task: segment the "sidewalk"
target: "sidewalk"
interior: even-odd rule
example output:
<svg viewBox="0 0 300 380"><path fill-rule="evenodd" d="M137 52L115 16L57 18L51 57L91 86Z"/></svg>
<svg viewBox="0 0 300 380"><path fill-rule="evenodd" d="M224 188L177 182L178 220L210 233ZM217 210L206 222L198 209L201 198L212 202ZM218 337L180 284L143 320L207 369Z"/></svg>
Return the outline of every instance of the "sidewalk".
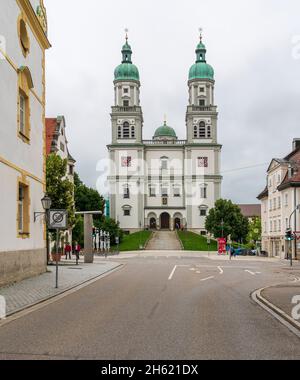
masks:
<svg viewBox="0 0 300 380"><path fill-rule="evenodd" d="M292 317L292 310L296 305L292 303L292 299L296 296L300 296L300 283L299 282L289 285L282 285L271 287L266 289L261 292L261 296L265 298L266 300L280 309L290 317Z"/></svg>
<svg viewBox="0 0 300 380"><path fill-rule="evenodd" d="M7 316L15 313L41 302L63 293L73 288L107 273L120 266L120 264L115 262L99 261L97 259L97 262L93 264L86 264L80 263L77 267L74 262L62 262L59 267L59 289L55 288L56 269L55 265L48 266L48 272L39 276L27 279L15 284L1 288L0 289L0 296L4 297L6 301L6 312Z"/></svg>
<svg viewBox="0 0 300 380"><path fill-rule="evenodd" d="M181 244L175 232L171 231L157 231L155 232L154 232L152 237L148 243L146 247L147 252L148 251L161 251L166 250L181 251L182 249Z"/></svg>

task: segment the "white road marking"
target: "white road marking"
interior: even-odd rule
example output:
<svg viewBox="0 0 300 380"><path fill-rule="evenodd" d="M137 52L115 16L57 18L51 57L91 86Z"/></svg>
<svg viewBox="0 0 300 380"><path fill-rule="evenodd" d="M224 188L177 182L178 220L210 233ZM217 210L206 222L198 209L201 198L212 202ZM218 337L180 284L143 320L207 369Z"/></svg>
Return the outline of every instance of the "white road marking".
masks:
<svg viewBox="0 0 300 380"><path fill-rule="evenodd" d="M173 277L176 271L177 267L177 266L176 264L172 271L168 279L170 281Z"/></svg>
<svg viewBox="0 0 300 380"><path fill-rule="evenodd" d="M216 278L214 276L210 276L212 277L205 278L200 281L203 282L208 280Z"/></svg>
<svg viewBox="0 0 300 380"><path fill-rule="evenodd" d="M196 271L196 269L194 268L190 268L190 271Z"/></svg>
<svg viewBox="0 0 300 380"><path fill-rule="evenodd" d="M169 281L172 280L173 277L178 267L189 267L186 265L175 265L175 266L172 271L168 279Z"/></svg>
<svg viewBox="0 0 300 380"><path fill-rule="evenodd" d="M247 272L252 275L254 276L257 275L253 272L249 270L245 270L245 272Z"/></svg>
<svg viewBox="0 0 300 380"><path fill-rule="evenodd" d="M198 274L201 274L201 272L199 271L195 272Z"/></svg>
<svg viewBox="0 0 300 380"><path fill-rule="evenodd" d="M224 272L223 269L219 266L218 268L220 272L221 276Z"/></svg>

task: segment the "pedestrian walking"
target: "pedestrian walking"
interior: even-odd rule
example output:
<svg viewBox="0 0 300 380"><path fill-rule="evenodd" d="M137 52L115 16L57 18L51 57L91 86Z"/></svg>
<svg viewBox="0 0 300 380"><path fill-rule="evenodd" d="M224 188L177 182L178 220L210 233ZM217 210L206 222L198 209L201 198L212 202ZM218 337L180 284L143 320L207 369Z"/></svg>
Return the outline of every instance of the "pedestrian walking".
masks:
<svg viewBox="0 0 300 380"><path fill-rule="evenodd" d="M77 266L80 258L80 256L81 246L77 243L79 242L75 242L74 248L74 252L76 257L76 264Z"/></svg>
<svg viewBox="0 0 300 380"><path fill-rule="evenodd" d="M232 246L230 249L230 254L231 258L232 256L236 257L235 250Z"/></svg>
<svg viewBox="0 0 300 380"><path fill-rule="evenodd" d="M70 259L69 260L73 259L72 258L71 256L72 248L71 246L68 242L65 247L65 252L66 260Z"/></svg>

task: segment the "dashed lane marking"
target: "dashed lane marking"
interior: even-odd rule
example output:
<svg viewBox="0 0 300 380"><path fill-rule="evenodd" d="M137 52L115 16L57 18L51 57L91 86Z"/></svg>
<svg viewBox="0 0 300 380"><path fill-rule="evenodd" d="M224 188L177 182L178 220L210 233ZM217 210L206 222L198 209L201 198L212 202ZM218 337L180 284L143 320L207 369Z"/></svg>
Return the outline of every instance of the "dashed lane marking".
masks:
<svg viewBox="0 0 300 380"><path fill-rule="evenodd" d="M207 281L215 278L214 276L212 276L202 279L201 278L201 282Z"/></svg>

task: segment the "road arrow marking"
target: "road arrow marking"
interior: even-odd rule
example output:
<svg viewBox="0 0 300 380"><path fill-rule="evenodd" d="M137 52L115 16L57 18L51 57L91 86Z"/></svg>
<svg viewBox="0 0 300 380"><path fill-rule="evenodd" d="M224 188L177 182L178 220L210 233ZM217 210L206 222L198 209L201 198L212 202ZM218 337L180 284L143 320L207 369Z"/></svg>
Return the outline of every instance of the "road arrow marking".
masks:
<svg viewBox="0 0 300 380"><path fill-rule="evenodd" d="M218 267L219 271L220 271L220 275L222 275L224 272L222 268L220 267Z"/></svg>
<svg viewBox="0 0 300 380"><path fill-rule="evenodd" d="M253 272L249 270L245 270L245 272L247 272L252 275L254 276L257 275Z"/></svg>

